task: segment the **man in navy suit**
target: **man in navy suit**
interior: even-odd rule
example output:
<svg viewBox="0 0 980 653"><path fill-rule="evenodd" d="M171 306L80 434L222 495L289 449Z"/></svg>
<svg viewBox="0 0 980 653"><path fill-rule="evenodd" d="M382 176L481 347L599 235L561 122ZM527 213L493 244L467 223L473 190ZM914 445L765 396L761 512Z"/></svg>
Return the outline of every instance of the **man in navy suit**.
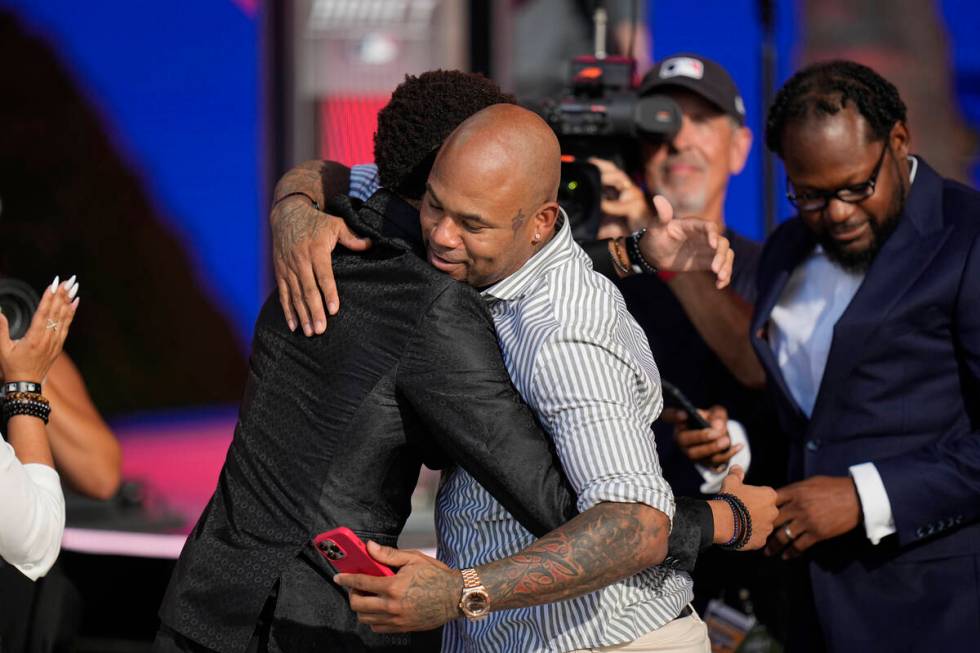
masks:
<svg viewBox="0 0 980 653"><path fill-rule="evenodd" d="M980 220L980 193L939 175L920 158L910 156L905 106L894 86L865 66L841 61L814 65L794 75L777 95L767 121L767 145L783 159L788 177L788 197L800 212L769 237L760 262L758 299L749 337L763 365L784 432L791 438L790 485L779 491L780 517L768 550L789 559L799 583L789 650L876 651L958 651L980 646Z"/></svg>

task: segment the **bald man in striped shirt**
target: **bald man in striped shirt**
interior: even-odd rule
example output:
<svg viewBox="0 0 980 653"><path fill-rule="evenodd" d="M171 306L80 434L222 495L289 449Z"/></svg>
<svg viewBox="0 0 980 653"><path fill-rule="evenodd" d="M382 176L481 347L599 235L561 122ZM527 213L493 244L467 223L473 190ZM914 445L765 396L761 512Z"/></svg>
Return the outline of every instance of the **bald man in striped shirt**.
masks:
<svg viewBox="0 0 980 653"><path fill-rule="evenodd" d="M554 134L537 115L512 105L496 105L469 118L447 141L434 164L421 210L421 225L431 265L481 290L493 317L507 369L517 388L551 437L577 497L581 515L538 541L465 472L456 468L444 477L436 507L441 565L414 552L399 552L372 546L371 552L383 562L402 567L395 578L379 579L339 574L336 581L352 589L351 607L378 631L432 628L446 622L444 651L580 651L629 644L635 650L709 651L706 629L689 607L693 585L689 575L662 566L674 507L673 496L660 471L651 428L662 407L659 375L643 332L627 312L621 296L611 283L592 271L588 256L575 244L556 201L560 172L560 151ZM695 236L677 224L678 257L697 258L702 269L731 269L727 241L711 231ZM666 223L670 207L657 203Z"/></svg>

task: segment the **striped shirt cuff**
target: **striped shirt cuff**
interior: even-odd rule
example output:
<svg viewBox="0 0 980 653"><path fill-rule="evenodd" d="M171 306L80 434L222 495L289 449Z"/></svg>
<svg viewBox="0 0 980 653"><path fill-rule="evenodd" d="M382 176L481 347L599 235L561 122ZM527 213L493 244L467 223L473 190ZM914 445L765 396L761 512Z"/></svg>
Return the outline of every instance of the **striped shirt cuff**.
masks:
<svg viewBox="0 0 980 653"><path fill-rule="evenodd" d="M647 505L665 514L672 522L675 514L675 503L673 494L667 486L664 490L628 483L612 481L590 485L579 494L577 506L581 513L601 502L618 503L639 503Z"/></svg>

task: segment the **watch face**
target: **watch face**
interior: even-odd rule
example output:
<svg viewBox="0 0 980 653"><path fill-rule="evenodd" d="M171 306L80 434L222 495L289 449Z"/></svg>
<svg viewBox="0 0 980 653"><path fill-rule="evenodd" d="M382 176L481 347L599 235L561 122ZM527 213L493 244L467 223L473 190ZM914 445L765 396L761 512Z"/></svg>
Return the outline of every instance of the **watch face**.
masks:
<svg viewBox="0 0 980 653"><path fill-rule="evenodd" d="M479 591L468 592L463 601L464 611L471 616L478 616L484 613L488 610L489 598L485 592Z"/></svg>

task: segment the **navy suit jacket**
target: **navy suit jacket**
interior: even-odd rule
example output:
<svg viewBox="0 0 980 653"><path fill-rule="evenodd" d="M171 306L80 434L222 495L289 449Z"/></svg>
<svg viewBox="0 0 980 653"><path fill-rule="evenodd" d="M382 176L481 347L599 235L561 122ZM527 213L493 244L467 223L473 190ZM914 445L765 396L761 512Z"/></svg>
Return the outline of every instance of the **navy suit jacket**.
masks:
<svg viewBox="0 0 980 653"><path fill-rule="evenodd" d="M792 273L815 247L814 237L798 217L783 224L768 240L759 266L759 296L751 330L753 345L765 368L783 431L791 438L789 480L793 481L816 475L846 476L851 465L872 461L881 475L892 509L897 533L872 547L861 525L855 532L813 547L809 569L818 617L828 646L833 650L959 650L966 640L980 646L980 312L980 192L943 178L921 160L896 230L877 255L856 295L836 325L824 374L811 417L807 418L790 394L767 339L769 317Z"/></svg>

